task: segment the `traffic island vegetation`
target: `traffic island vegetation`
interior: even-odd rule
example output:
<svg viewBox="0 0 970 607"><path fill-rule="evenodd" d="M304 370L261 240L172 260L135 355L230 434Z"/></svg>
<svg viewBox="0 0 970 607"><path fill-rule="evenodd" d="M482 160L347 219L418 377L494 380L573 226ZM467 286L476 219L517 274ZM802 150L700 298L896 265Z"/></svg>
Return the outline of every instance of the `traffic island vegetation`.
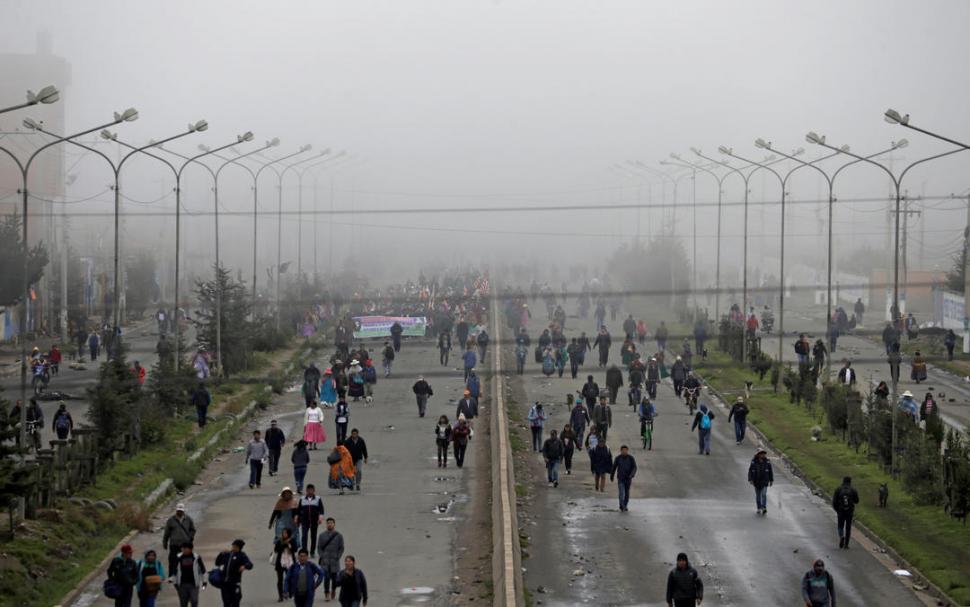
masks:
<svg viewBox="0 0 970 607"><path fill-rule="evenodd" d="M890 447L885 437L892 427L891 413L872 401L858 402L844 389L827 385L817 391L806 389L803 383L787 375L789 389L780 386L777 393L767 377L762 381L750 367L741 366L725 353L712 351L707 360L695 365L707 384L726 398L744 395L746 382L752 382L748 419L797 469L799 473L830 497L846 475L850 477L861 498L854 517L958 604L970 604L970 527L940 507L946 499L953 504L949 511L956 516L970 493L970 463L967 444L958 434L941 437L948 456L940 457L940 444L933 432L921 430L905 414L897 419L898 444L905 447L897 455L899 472L896 479L889 473ZM888 487L889 497L886 508L879 508L879 488L883 483ZM870 415L859 417L864 405ZM836 536L834 526L830 531L833 543Z"/></svg>
<svg viewBox="0 0 970 607"><path fill-rule="evenodd" d="M257 353L251 360L251 370L228 381L214 382L209 387L212 395L211 420L201 429L197 428L194 407L190 412L185 392L173 402L152 402L157 395L151 393L175 377L174 365L159 371L165 376L149 382L140 397L131 392L131 375L125 363L103 365L99 385L92 390L92 397L106 396L100 405L109 416L111 406L130 407L138 398L146 398L140 407L160 407L169 412L160 431L152 431L142 422L140 429L142 443L135 453L108 460L97 476L96 484L82 488L71 500L60 498L55 508L40 510L36 519L17 522L14 536L2 534L0 551L0 604L25 606L58 604L117 544L131 530L150 531L153 506L145 503L145 498L167 479L173 479L169 491L183 492L191 486L212 456L222 451L235 439L236 419L254 400L260 409L269 406L273 394L282 393L283 386L293 381L306 357L307 344L293 340L286 350L273 353ZM123 415L121 428L127 431L134 418ZM189 386L198 385L198 381L190 370ZM108 386L116 384L117 393L108 396ZM0 408L9 409L9 404L0 400ZM319 347L317 341L310 341L309 348ZM167 495L161 495L155 504L162 503ZM201 448L200 457L189 458Z"/></svg>

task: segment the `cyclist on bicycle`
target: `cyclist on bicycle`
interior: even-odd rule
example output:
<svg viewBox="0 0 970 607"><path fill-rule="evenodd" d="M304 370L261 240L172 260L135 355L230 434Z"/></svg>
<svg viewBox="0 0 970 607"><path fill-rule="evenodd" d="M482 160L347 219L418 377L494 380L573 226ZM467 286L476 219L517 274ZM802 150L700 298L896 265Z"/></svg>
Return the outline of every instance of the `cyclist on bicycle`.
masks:
<svg viewBox="0 0 970 607"><path fill-rule="evenodd" d="M638 414L640 421L640 432L641 436L645 435L647 431L648 425L652 428L654 418L658 415L655 405L649 398L643 398L638 408Z"/></svg>

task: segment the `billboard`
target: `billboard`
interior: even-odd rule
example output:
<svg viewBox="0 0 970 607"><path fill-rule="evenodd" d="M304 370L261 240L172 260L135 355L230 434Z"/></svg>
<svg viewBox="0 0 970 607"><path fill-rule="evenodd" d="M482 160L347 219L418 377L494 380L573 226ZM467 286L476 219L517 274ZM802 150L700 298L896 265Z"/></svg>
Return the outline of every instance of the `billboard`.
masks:
<svg viewBox="0 0 970 607"><path fill-rule="evenodd" d="M413 336L424 337L427 323L426 317L365 316L354 317L355 329L353 334L355 339L391 337L390 328L396 322L400 323L403 330L402 336Z"/></svg>

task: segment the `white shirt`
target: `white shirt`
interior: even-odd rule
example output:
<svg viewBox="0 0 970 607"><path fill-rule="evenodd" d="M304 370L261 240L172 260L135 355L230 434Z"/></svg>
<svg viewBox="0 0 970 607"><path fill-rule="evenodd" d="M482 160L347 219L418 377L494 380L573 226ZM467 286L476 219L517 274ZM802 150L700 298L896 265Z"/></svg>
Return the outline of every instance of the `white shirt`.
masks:
<svg viewBox="0 0 970 607"><path fill-rule="evenodd" d="M318 407L313 408L307 408L305 415L305 423L323 423L324 415L323 410Z"/></svg>

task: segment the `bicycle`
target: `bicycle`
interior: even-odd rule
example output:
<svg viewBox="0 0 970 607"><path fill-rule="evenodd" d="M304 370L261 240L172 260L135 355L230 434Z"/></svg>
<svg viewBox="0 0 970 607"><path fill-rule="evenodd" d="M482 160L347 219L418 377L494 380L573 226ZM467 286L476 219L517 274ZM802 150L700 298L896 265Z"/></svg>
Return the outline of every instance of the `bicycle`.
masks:
<svg viewBox="0 0 970 607"><path fill-rule="evenodd" d="M641 433L643 448L647 450L652 450L653 418L641 420Z"/></svg>
<svg viewBox="0 0 970 607"><path fill-rule="evenodd" d="M695 411L697 407L697 403L699 388L685 388L684 390L686 405L689 409L690 415L694 415Z"/></svg>

